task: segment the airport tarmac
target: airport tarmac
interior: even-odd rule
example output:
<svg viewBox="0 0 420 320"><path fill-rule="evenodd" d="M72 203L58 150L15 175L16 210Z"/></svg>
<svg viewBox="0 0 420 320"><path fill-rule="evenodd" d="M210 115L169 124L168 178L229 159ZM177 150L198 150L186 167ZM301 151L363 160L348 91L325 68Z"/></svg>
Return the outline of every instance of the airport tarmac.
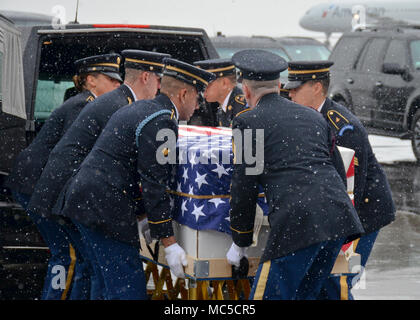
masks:
<svg viewBox="0 0 420 320"><path fill-rule="evenodd" d="M401 140L394 138L370 135L369 138L375 154L385 170L392 190L394 200L398 209L395 222L381 229L365 269L365 274L361 276L357 287L352 290L355 299L360 300L416 300L420 299L420 167L417 163L411 148L410 140Z"/></svg>

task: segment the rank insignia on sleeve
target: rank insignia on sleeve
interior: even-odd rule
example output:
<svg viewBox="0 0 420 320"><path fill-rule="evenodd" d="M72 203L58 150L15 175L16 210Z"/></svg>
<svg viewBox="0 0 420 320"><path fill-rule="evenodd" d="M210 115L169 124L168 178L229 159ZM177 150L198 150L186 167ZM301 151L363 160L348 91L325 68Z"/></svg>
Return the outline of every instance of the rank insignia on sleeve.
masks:
<svg viewBox="0 0 420 320"><path fill-rule="evenodd" d="M354 164L355 166L359 166L358 158L356 157L354 157Z"/></svg>

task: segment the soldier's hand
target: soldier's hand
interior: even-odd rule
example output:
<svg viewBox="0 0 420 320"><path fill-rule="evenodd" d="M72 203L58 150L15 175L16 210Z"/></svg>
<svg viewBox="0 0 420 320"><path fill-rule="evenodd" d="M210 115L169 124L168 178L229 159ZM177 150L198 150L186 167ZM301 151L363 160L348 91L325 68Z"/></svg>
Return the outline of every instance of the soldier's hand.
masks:
<svg viewBox="0 0 420 320"><path fill-rule="evenodd" d="M249 247L240 247L238 246L234 243L233 242L226 256L229 264L239 267L240 266L240 262L243 257L248 257L246 252L248 248Z"/></svg>
<svg viewBox="0 0 420 320"><path fill-rule="evenodd" d="M176 243L173 244L165 248L165 256L171 271L177 278L185 278L185 276L183 267L187 266L187 261L186 254L182 247L181 247Z"/></svg>

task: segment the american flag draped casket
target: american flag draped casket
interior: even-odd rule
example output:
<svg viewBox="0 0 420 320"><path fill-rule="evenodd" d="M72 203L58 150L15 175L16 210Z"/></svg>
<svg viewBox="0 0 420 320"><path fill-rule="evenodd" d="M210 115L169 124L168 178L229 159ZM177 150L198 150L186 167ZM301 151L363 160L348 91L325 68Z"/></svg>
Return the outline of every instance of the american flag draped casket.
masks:
<svg viewBox="0 0 420 320"><path fill-rule="evenodd" d="M192 266L190 262L197 264L207 258L210 262L209 267L208 277L217 276L228 276L230 272L230 266L225 259L225 255L231 244L229 214L230 206L229 202L231 178L233 169L232 132L231 128L221 128L197 126L179 125L179 132L178 145L179 161L169 191L173 208L174 230L178 242L186 251L189 258L189 265L184 272L193 277L196 276L196 265ZM250 270L249 275L253 275L265 245L269 229L267 217L268 208L262 188L257 203L257 212L254 227L254 239L253 248L248 251L249 257L257 257L254 261L250 258ZM353 198L354 176L354 150L339 147L347 173L347 181L349 197ZM348 260L353 255L353 248L351 244L344 245L340 254ZM164 258L160 249L158 262L165 265ZM146 258L150 258L150 254L142 248L141 254ZM335 268L337 272L343 273L345 268ZM213 267L217 272L212 271L212 260L217 260ZM140 239L144 248L144 239Z"/></svg>
<svg viewBox="0 0 420 320"><path fill-rule="evenodd" d="M179 138L178 143L180 159L175 181L174 179L171 192L173 196L174 212L174 219L181 224L186 225L197 230L213 230L230 233L229 222L229 201L231 178L233 167L232 138L232 130L228 128L221 128L194 126L181 126L179 128ZM347 173L348 195L353 199L354 175L354 152L349 149L339 147ZM258 205L266 216L268 212L268 207L261 189L258 201Z"/></svg>
<svg viewBox="0 0 420 320"><path fill-rule="evenodd" d="M178 144L179 164L171 192L173 196L174 210L174 219L181 224L197 230L214 230L230 234L229 213L230 207L229 202L231 178L233 167L232 138L232 130L228 128L222 128L191 126L180 126ZM268 213L268 207L262 192L258 199L258 204L264 213Z"/></svg>

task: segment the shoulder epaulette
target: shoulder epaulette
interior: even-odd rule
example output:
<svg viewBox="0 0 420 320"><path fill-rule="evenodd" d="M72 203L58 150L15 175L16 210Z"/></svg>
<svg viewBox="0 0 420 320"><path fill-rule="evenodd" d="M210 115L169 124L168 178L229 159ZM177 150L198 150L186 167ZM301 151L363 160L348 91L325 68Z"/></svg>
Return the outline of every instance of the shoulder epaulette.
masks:
<svg viewBox="0 0 420 320"><path fill-rule="evenodd" d="M235 101L240 104L245 105L246 105L246 102L244 94L240 94L235 96Z"/></svg>
<svg viewBox="0 0 420 320"><path fill-rule="evenodd" d="M342 136L346 130L350 130L353 131L354 129L353 125L350 124L350 123L342 114L335 110L329 110L327 113L327 117L328 119L337 130L338 132L338 136Z"/></svg>
<svg viewBox="0 0 420 320"><path fill-rule="evenodd" d="M91 101L95 100L95 97L91 95L89 95L86 99L87 102L91 102Z"/></svg>
<svg viewBox="0 0 420 320"><path fill-rule="evenodd" d="M248 111L253 110L250 108L246 108L248 109L245 109L239 112L235 115L235 117L239 116L239 115Z"/></svg>

